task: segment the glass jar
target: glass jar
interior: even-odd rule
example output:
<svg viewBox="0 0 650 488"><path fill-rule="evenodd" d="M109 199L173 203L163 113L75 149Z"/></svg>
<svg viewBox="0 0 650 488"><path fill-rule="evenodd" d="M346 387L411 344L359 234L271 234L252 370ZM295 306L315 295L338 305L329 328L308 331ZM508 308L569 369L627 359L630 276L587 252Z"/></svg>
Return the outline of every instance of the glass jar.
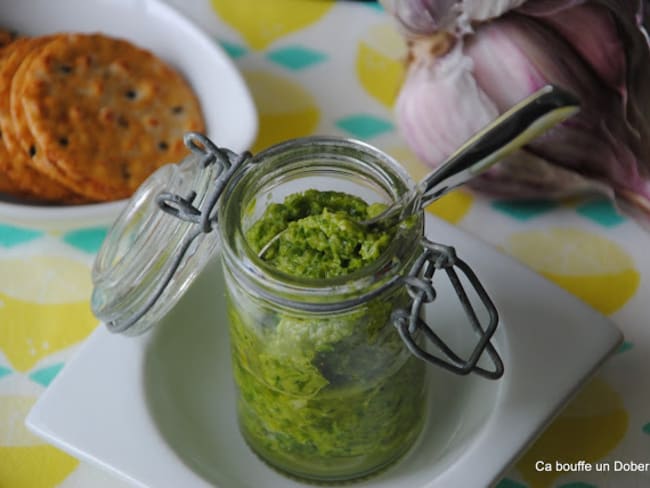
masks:
<svg viewBox="0 0 650 488"><path fill-rule="evenodd" d="M246 236L248 231L269 205L306 190L335 191L362 198L366 203L392 204L414 189L414 184L401 166L386 154L360 141L331 137L313 137L284 142L253 157L218 148L202 135L190 134L185 139L193 154L179 165L165 166L146 181L133 197L108 234L93 268L93 310L111 331L132 334L143 333L172 307L207 261L220 249L226 284L233 370L238 391L237 410L241 433L251 448L267 463L293 476L320 481L340 481L366 476L396 461L411 447L421 431L427 412L425 379L427 361L459 374L474 372L492 379L503 375L502 363L490 340L498 321L495 308L471 269L449 247L433 243L424 237L422 209L393 228L386 247L376 259L355 271L332 278L302 278L282 272L265 261ZM445 270L479 339L468 359L457 356L422 319L422 305L435 300L433 281L436 270ZM481 324L457 275L463 273L488 311L489 323ZM477 364L484 351L495 366L489 371Z"/></svg>
<svg viewBox="0 0 650 488"><path fill-rule="evenodd" d="M407 307L410 299L400 279L421 253L422 211L398 227L390 245L374 263L351 274L329 279L306 279L279 272L259 257L246 238L246 232L271 202L282 202L287 195L312 189L340 191L361 197L368 203L397 201L413 184L400 167L371 147L341 139L313 138L287 142L259 154L225 191L219 214L219 230L223 238L222 258L227 289L233 369L238 390L238 411L240 430L252 449L271 465L298 477L330 481L364 476L396 460L414 443L425 419L425 364L411 354L390 321L393 310Z"/></svg>

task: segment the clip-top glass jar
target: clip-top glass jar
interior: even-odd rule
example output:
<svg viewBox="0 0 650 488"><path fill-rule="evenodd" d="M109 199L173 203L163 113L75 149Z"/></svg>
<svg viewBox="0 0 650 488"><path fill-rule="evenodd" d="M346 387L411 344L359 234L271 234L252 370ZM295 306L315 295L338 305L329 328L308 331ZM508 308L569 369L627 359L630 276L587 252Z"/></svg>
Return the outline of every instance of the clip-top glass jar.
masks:
<svg viewBox="0 0 650 488"><path fill-rule="evenodd" d="M490 340L497 324L496 310L474 274L452 249L424 239L422 210L366 243L363 232L347 233L351 221L334 221L334 227L327 229L314 223L297 229L297 239L285 247L273 242L287 227L287 223L311 215L314 208L327 214L375 204L388 205L412 190L413 182L392 158L363 142L331 137L312 137L285 142L252 157L217 148L203 136L191 133L186 140L194 155L180 165L165 168L143 185L114 225L95 263L93 309L112 331L140 333L167 312L220 243L227 293L233 371L238 391L237 409L240 431L251 448L267 463L293 476L320 481L346 480L368 475L397 460L415 443L427 414L425 385L426 361L463 375L473 371L494 379L503 373L502 363ZM422 319L421 306L436 299L432 281L436 270L445 270L479 339L468 360L457 356ZM365 246L375 252L372 259L350 267L351 272L321 273L321 268L332 267L326 253L338 255L342 247L359 249ZM481 324L456 272L464 274L489 313L488 324ZM495 367L489 371L477 364L484 351ZM284 267L267 262L273 255L282 257ZM335 266L350 266L345 255Z"/></svg>
<svg viewBox="0 0 650 488"><path fill-rule="evenodd" d="M260 246L252 247L245 233L264 213L271 202L283 202L286 196L309 190L333 190L362 197L368 203L392 201L408 191L410 182L404 172L367 146L340 140L316 139L284 143L258 155L259 164L251 164L225 192L219 215L219 228L223 242L222 256L229 301L230 332L234 374L239 393L238 406L240 430L252 449L274 466L298 476L326 480L341 480L365 475L395 460L414 442L422 426L425 408L425 363L412 356L391 324L391 312L407 306L410 298L399 278L406 274L421 251L422 219L421 212L397 229L388 247L374 262L353 273L326 279L299 278L276 270L258 256ZM308 262L311 267L325 264ZM299 253L302 249L283 249Z"/></svg>

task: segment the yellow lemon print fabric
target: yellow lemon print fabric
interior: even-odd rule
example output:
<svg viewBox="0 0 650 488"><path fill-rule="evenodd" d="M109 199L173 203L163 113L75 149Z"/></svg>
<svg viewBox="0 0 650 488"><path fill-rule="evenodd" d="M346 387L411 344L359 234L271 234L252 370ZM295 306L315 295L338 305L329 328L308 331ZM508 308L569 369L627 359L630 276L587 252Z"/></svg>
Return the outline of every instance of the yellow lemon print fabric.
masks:
<svg viewBox="0 0 650 488"><path fill-rule="evenodd" d="M23 425L25 417L35 402L36 398L21 396L0 396L0 487L7 488L52 488L59 485L70 474L77 468L79 461L51 446L45 444L29 432Z"/></svg>
<svg viewBox="0 0 650 488"><path fill-rule="evenodd" d="M459 190L455 190L442 197L427 207L427 211L450 223L455 224L461 221L472 207L473 202L473 198L471 194L465 191Z"/></svg>
<svg viewBox="0 0 650 488"><path fill-rule="evenodd" d="M610 314L618 310L635 294L640 282L640 276L631 257L616 243L600 235L573 228L553 228L547 230L522 232L511 235L506 243L506 251L563 288L580 298L604 314Z"/></svg>
<svg viewBox="0 0 650 488"><path fill-rule="evenodd" d="M0 283L0 348L12 367L19 371L28 371L35 366L38 361L48 355L77 343L88 335L97 324L97 320L92 314L89 303L91 289L90 270L86 264L64 257L37 256L17 259L0 259L0 276L12 277Z"/></svg>
<svg viewBox="0 0 650 488"><path fill-rule="evenodd" d="M248 71L243 73L253 95L256 106L259 113L259 134L252 150L257 152L274 144L290 139L312 134L318 125L320 118L320 111L313 96L309 93L298 83L286 77L263 71Z"/></svg>
<svg viewBox="0 0 650 488"><path fill-rule="evenodd" d="M392 107L397 96L405 75L405 58L407 53L405 42L392 24L379 24L368 30L359 43L356 60L356 71L361 86L374 98L388 108Z"/></svg>
<svg viewBox="0 0 650 488"><path fill-rule="evenodd" d="M312 0L211 0L212 7L222 19L239 32L251 48L258 50L264 49L276 40L286 35L304 28L316 22L328 12L333 6L335 2Z"/></svg>
<svg viewBox="0 0 650 488"><path fill-rule="evenodd" d="M562 474L554 470L546 471L536 469L536 462L541 460L553 464L557 461L566 464L576 463L582 460L591 463L597 462L614 449L623 439L628 428L629 419L621 398L604 380L597 378L588 384L524 455L518 463L517 467L530 488L545 488L553 486L553 482Z"/></svg>

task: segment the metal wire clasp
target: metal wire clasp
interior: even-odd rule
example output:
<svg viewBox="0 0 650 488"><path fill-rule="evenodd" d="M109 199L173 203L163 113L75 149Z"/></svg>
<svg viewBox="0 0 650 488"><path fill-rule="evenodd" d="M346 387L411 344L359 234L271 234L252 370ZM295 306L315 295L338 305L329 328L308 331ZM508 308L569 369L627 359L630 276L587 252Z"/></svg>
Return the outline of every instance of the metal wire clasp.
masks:
<svg viewBox="0 0 650 488"><path fill-rule="evenodd" d="M433 242L423 237L421 244L425 250L413 265L409 273L404 279L405 285L412 300L410 311L403 309L396 309L392 315L393 323L409 350L417 357L432 364L437 365L458 374L465 375L472 372L491 379L498 379L503 375L504 369L502 360L490 341L498 325L498 313L490 298L475 274L468 265L457 256L454 248ZM433 284L435 272L440 269L444 270L449 279L471 325L478 336L478 342L467 359L463 359L451 349L421 317L422 305L435 301L436 293ZM488 312L489 319L486 325L482 325L470 301L458 275L457 270L464 274ZM418 331L422 331L427 339L441 352L444 357L437 356L426 351L415 342L414 335ZM485 351L495 367L491 370L487 370L477 364Z"/></svg>
<svg viewBox="0 0 650 488"><path fill-rule="evenodd" d="M206 198L202 209L198 209L192 204L197 194L192 191L185 197L169 192L161 192L156 199L157 204L161 210L185 221L200 224L200 232L208 233L213 229L217 219L216 204L226 184L234 172L243 162L251 157L250 151L239 154L227 149L217 147L212 141L202 134L194 132L189 132L184 137L184 143L189 149L200 157L199 164L202 169L215 164L217 168L217 177L211 192Z"/></svg>

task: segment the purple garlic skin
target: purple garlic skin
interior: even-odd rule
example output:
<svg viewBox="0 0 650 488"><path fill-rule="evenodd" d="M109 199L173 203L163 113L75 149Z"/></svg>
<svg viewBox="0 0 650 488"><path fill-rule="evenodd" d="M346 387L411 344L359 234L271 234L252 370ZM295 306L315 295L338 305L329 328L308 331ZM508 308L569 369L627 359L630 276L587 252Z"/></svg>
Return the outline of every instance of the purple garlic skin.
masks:
<svg viewBox="0 0 650 488"><path fill-rule="evenodd" d="M555 84L575 94L581 101L581 111L471 182L471 186L482 191L514 198L562 197L587 191L604 193L644 212L650 217L650 48L643 22L647 14L640 0L517 0L490 2L464 0L381 0L395 17L410 46L410 62L406 78L395 107L398 126L408 144L424 162L435 167L484 125L521 100L546 84ZM440 52L441 38L445 40L447 50Z"/></svg>

